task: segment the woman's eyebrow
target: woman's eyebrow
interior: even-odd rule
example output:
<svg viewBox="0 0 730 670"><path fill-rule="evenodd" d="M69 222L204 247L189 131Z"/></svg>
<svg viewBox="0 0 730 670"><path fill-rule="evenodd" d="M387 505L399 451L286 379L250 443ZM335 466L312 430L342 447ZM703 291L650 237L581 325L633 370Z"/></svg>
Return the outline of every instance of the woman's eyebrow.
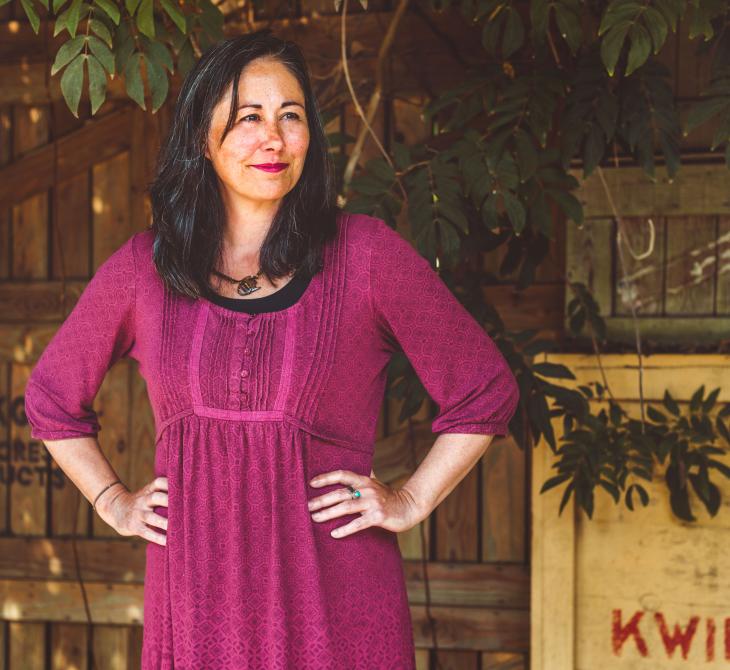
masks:
<svg viewBox="0 0 730 670"><path fill-rule="evenodd" d="M237 110L240 110L247 107L251 107L259 109L263 108L261 104L253 103L246 103L239 106ZM302 107L303 110L305 106L298 102L294 101L286 101L281 104L281 108L294 105Z"/></svg>

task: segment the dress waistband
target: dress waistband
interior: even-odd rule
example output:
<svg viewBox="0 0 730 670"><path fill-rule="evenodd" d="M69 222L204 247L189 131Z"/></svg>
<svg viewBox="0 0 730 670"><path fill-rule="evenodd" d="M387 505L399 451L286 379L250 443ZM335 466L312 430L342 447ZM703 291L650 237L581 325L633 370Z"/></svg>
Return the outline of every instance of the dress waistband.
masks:
<svg viewBox="0 0 730 670"><path fill-rule="evenodd" d="M173 415L162 422L156 432L155 446L160 439L165 430L172 424L188 416L193 415L232 421L277 421L287 423L305 431L318 438L335 445L361 452L372 453L374 449L374 443L358 442L328 435L298 418L280 410L229 410L205 406L195 405Z"/></svg>

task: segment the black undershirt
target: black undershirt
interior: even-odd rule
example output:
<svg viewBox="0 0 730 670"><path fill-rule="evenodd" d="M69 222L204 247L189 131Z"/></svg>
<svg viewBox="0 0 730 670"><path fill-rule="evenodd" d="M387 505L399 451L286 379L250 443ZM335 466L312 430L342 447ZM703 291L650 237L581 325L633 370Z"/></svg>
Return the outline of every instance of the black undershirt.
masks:
<svg viewBox="0 0 730 670"><path fill-rule="evenodd" d="M295 304L301 297L309 284L311 278L306 279L297 272L284 286L273 293L259 298L232 298L215 294L209 299L215 304L232 310L250 313L270 312L285 309Z"/></svg>

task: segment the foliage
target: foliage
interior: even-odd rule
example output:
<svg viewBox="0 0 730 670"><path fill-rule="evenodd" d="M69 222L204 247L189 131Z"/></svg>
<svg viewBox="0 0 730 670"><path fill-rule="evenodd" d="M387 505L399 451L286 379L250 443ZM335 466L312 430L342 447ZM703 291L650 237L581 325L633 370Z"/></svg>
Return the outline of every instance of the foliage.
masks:
<svg viewBox="0 0 730 670"><path fill-rule="evenodd" d="M653 481L655 463L664 465L672 510L677 517L686 521L696 521L691 509L689 493L691 487L712 517L717 514L721 501L720 491L710 478L712 468L730 479L730 467L713 457L727 452L727 448L716 443L730 444L730 434L724 420L730 413L730 404L725 405L712 420L711 416L720 388L716 388L705 397L704 384L693 393L687 412L683 413L674 398L665 390L662 409L649 405L647 422L629 418L625 410L615 401L608 399L608 411L604 408L595 415L590 412L589 400L604 400L604 387L596 382L578 387L581 392L569 390L556 400L556 409L551 412L554 416L562 416L564 432L563 445L554 451L560 459L552 465L558 472L543 484L541 493L567 482L560 504L560 513L573 494L580 507L591 517L594 509L594 493L597 486L605 489L618 504L623 492L627 508L634 510L635 493L645 507L650 496L638 480Z"/></svg>
<svg viewBox="0 0 730 670"><path fill-rule="evenodd" d="M650 471L650 457L669 458L667 478L676 515L690 519L687 480L710 511L716 510L716 489L707 474L712 467L728 475L710 456L715 452L704 414L659 419L655 409L641 431L619 407L591 415L587 386L579 393L550 382L551 378L573 378L568 368L533 360L555 345L535 338L535 331L507 332L496 310L485 302L483 288L515 273L520 290L532 284L539 265L546 260L555 219L582 224L584 209L574 193L580 184L569 168L579 160L584 178L618 151L631 157L653 179L658 145L671 178L680 168L680 135L711 121L717 125L711 149L723 149L730 168L730 6L723 0L587 0L531 0L528 7L513 0L424 0L426 10L459 12L480 30L483 53L470 54L471 63L457 85L429 101L422 113L432 132L428 139L409 145L393 142L389 156L369 160L345 187L349 209L381 217L393 225L404 209L418 250L436 266L447 284L493 337L515 372L521 391L520 409L509 427L523 449L543 436L562 458L568 489L590 515L597 485L615 497L632 477ZM168 74L187 73L195 59L222 36L223 16L211 0L52 0L20 0L36 34L40 24L39 7L54 21L54 34L69 33L56 55L51 74L61 74L61 89L69 107L77 116L86 67L92 115L105 100L107 79L123 75L128 96L144 109L158 110L169 94ZM680 24L710 63L710 84L682 122L672 91L671 75L658 56ZM390 372L390 392L404 400L402 419L417 412L427 395L406 358L395 356ZM572 331L589 328L598 343L606 334L596 302L583 284L567 284L574 295L567 306ZM482 253L505 247L497 276L486 275L479 266ZM559 450L550 422L560 415L572 430ZM626 489L625 503L631 508L636 494L644 504L647 492L633 480ZM333 148L346 147L354 138L339 133L328 136ZM344 175L346 154L333 153L339 172ZM725 440L724 422L714 424ZM325 122L336 112L324 109Z"/></svg>

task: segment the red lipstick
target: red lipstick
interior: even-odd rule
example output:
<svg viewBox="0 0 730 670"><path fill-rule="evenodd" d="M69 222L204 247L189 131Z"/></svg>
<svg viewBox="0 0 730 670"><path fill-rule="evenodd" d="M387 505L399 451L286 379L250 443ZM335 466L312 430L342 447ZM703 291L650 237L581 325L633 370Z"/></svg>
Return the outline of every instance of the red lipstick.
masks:
<svg viewBox="0 0 730 670"><path fill-rule="evenodd" d="M260 169L267 172L278 172L286 168L289 165L286 163L270 163L266 164L261 164L251 166Z"/></svg>

